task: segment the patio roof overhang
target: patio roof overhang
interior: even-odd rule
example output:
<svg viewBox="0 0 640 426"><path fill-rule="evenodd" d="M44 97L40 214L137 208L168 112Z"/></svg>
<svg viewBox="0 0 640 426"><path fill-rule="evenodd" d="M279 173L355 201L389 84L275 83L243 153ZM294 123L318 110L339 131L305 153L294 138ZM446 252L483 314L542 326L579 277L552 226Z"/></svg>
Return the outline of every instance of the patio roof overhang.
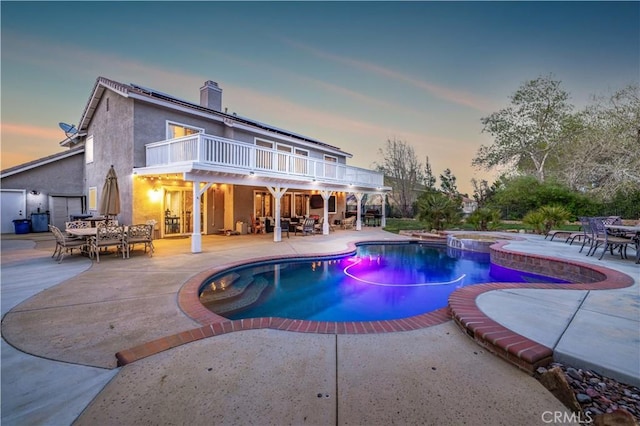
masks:
<svg viewBox="0 0 640 426"><path fill-rule="evenodd" d="M345 182L329 179L313 179L264 171L254 171L238 170L238 168L192 162L184 162L186 163L134 168L133 174L139 176L159 176L168 175L177 176L186 181L193 181L252 186L279 187L300 190L324 190L357 193L371 193L384 194L392 190L388 186L375 186L354 182Z"/></svg>

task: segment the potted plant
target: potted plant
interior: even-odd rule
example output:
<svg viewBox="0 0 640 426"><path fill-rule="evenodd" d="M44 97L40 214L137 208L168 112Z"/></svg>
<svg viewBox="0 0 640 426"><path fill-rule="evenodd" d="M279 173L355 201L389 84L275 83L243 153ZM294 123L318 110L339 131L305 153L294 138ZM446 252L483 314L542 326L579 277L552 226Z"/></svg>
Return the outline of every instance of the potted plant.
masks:
<svg viewBox="0 0 640 426"><path fill-rule="evenodd" d="M15 232L15 234L28 234L30 231L30 220L23 218L22 217L22 210L20 210L19 213L19 218L14 220L13 220Z"/></svg>

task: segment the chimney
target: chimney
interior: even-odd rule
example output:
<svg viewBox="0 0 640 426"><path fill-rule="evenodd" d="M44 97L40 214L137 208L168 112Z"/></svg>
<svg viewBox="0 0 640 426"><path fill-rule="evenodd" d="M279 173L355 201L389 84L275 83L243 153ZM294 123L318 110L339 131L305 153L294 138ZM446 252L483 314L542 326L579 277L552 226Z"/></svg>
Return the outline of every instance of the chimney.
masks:
<svg viewBox="0 0 640 426"><path fill-rule="evenodd" d="M209 80L204 83L204 86L200 88L200 105L204 107L212 109L216 111L221 112L222 99L222 89L218 87L218 83L211 80Z"/></svg>

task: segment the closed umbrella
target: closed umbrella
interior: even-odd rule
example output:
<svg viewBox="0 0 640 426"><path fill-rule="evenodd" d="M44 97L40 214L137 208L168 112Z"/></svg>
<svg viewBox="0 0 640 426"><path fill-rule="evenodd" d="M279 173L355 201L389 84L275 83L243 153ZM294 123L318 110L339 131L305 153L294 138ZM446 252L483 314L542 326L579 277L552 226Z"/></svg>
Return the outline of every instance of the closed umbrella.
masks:
<svg viewBox="0 0 640 426"><path fill-rule="evenodd" d="M112 164L107 174L105 184L102 191L102 196L100 202L100 207L99 214L106 216L117 216L120 212L120 198L117 177L113 166Z"/></svg>

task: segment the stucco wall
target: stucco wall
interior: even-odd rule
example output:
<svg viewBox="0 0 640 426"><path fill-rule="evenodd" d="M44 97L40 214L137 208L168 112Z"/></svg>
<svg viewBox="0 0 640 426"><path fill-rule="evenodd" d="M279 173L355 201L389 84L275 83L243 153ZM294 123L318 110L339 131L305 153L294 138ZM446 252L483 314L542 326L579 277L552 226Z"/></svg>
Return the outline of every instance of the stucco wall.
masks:
<svg viewBox="0 0 640 426"><path fill-rule="evenodd" d="M78 196L84 195L84 156L81 152L70 157L65 158L6 177L1 180L0 184L3 189L25 189L27 194L26 199L27 211L22 214L27 217L32 213L36 213L38 208L43 212L50 210L48 202L48 195L55 195ZM40 194L34 195L30 191L36 191Z"/></svg>
<svg viewBox="0 0 640 426"><path fill-rule="evenodd" d="M88 135L93 135L94 153L94 161L86 165L86 180L85 193L88 193L90 187L95 186L97 190L99 208L101 195L107 173L111 165L114 165L118 180L121 204L121 212L118 218L122 224L132 224L132 196L133 184L132 179L133 157L133 101L106 90L94 113L92 120L88 128ZM98 215L99 211L94 210L89 212Z"/></svg>
<svg viewBox="0 0 640 426"><path fill-rule="evenodd" d="M136 102L134 111L135 117L134 137L135 141L135 167L142 167L146 164L144 144L166 140L166 120L190 126L204 129L206 134L219 136L244 142L254 144L255 138L258 138L307 150L311 158L323 159L325 152L312 147L286 140L274 133L268 135L264 135L244 129L227 126L222 123L167 109L141 102ZM346 156L330 154L338 157L338 163L346 164Z"/></svg>

